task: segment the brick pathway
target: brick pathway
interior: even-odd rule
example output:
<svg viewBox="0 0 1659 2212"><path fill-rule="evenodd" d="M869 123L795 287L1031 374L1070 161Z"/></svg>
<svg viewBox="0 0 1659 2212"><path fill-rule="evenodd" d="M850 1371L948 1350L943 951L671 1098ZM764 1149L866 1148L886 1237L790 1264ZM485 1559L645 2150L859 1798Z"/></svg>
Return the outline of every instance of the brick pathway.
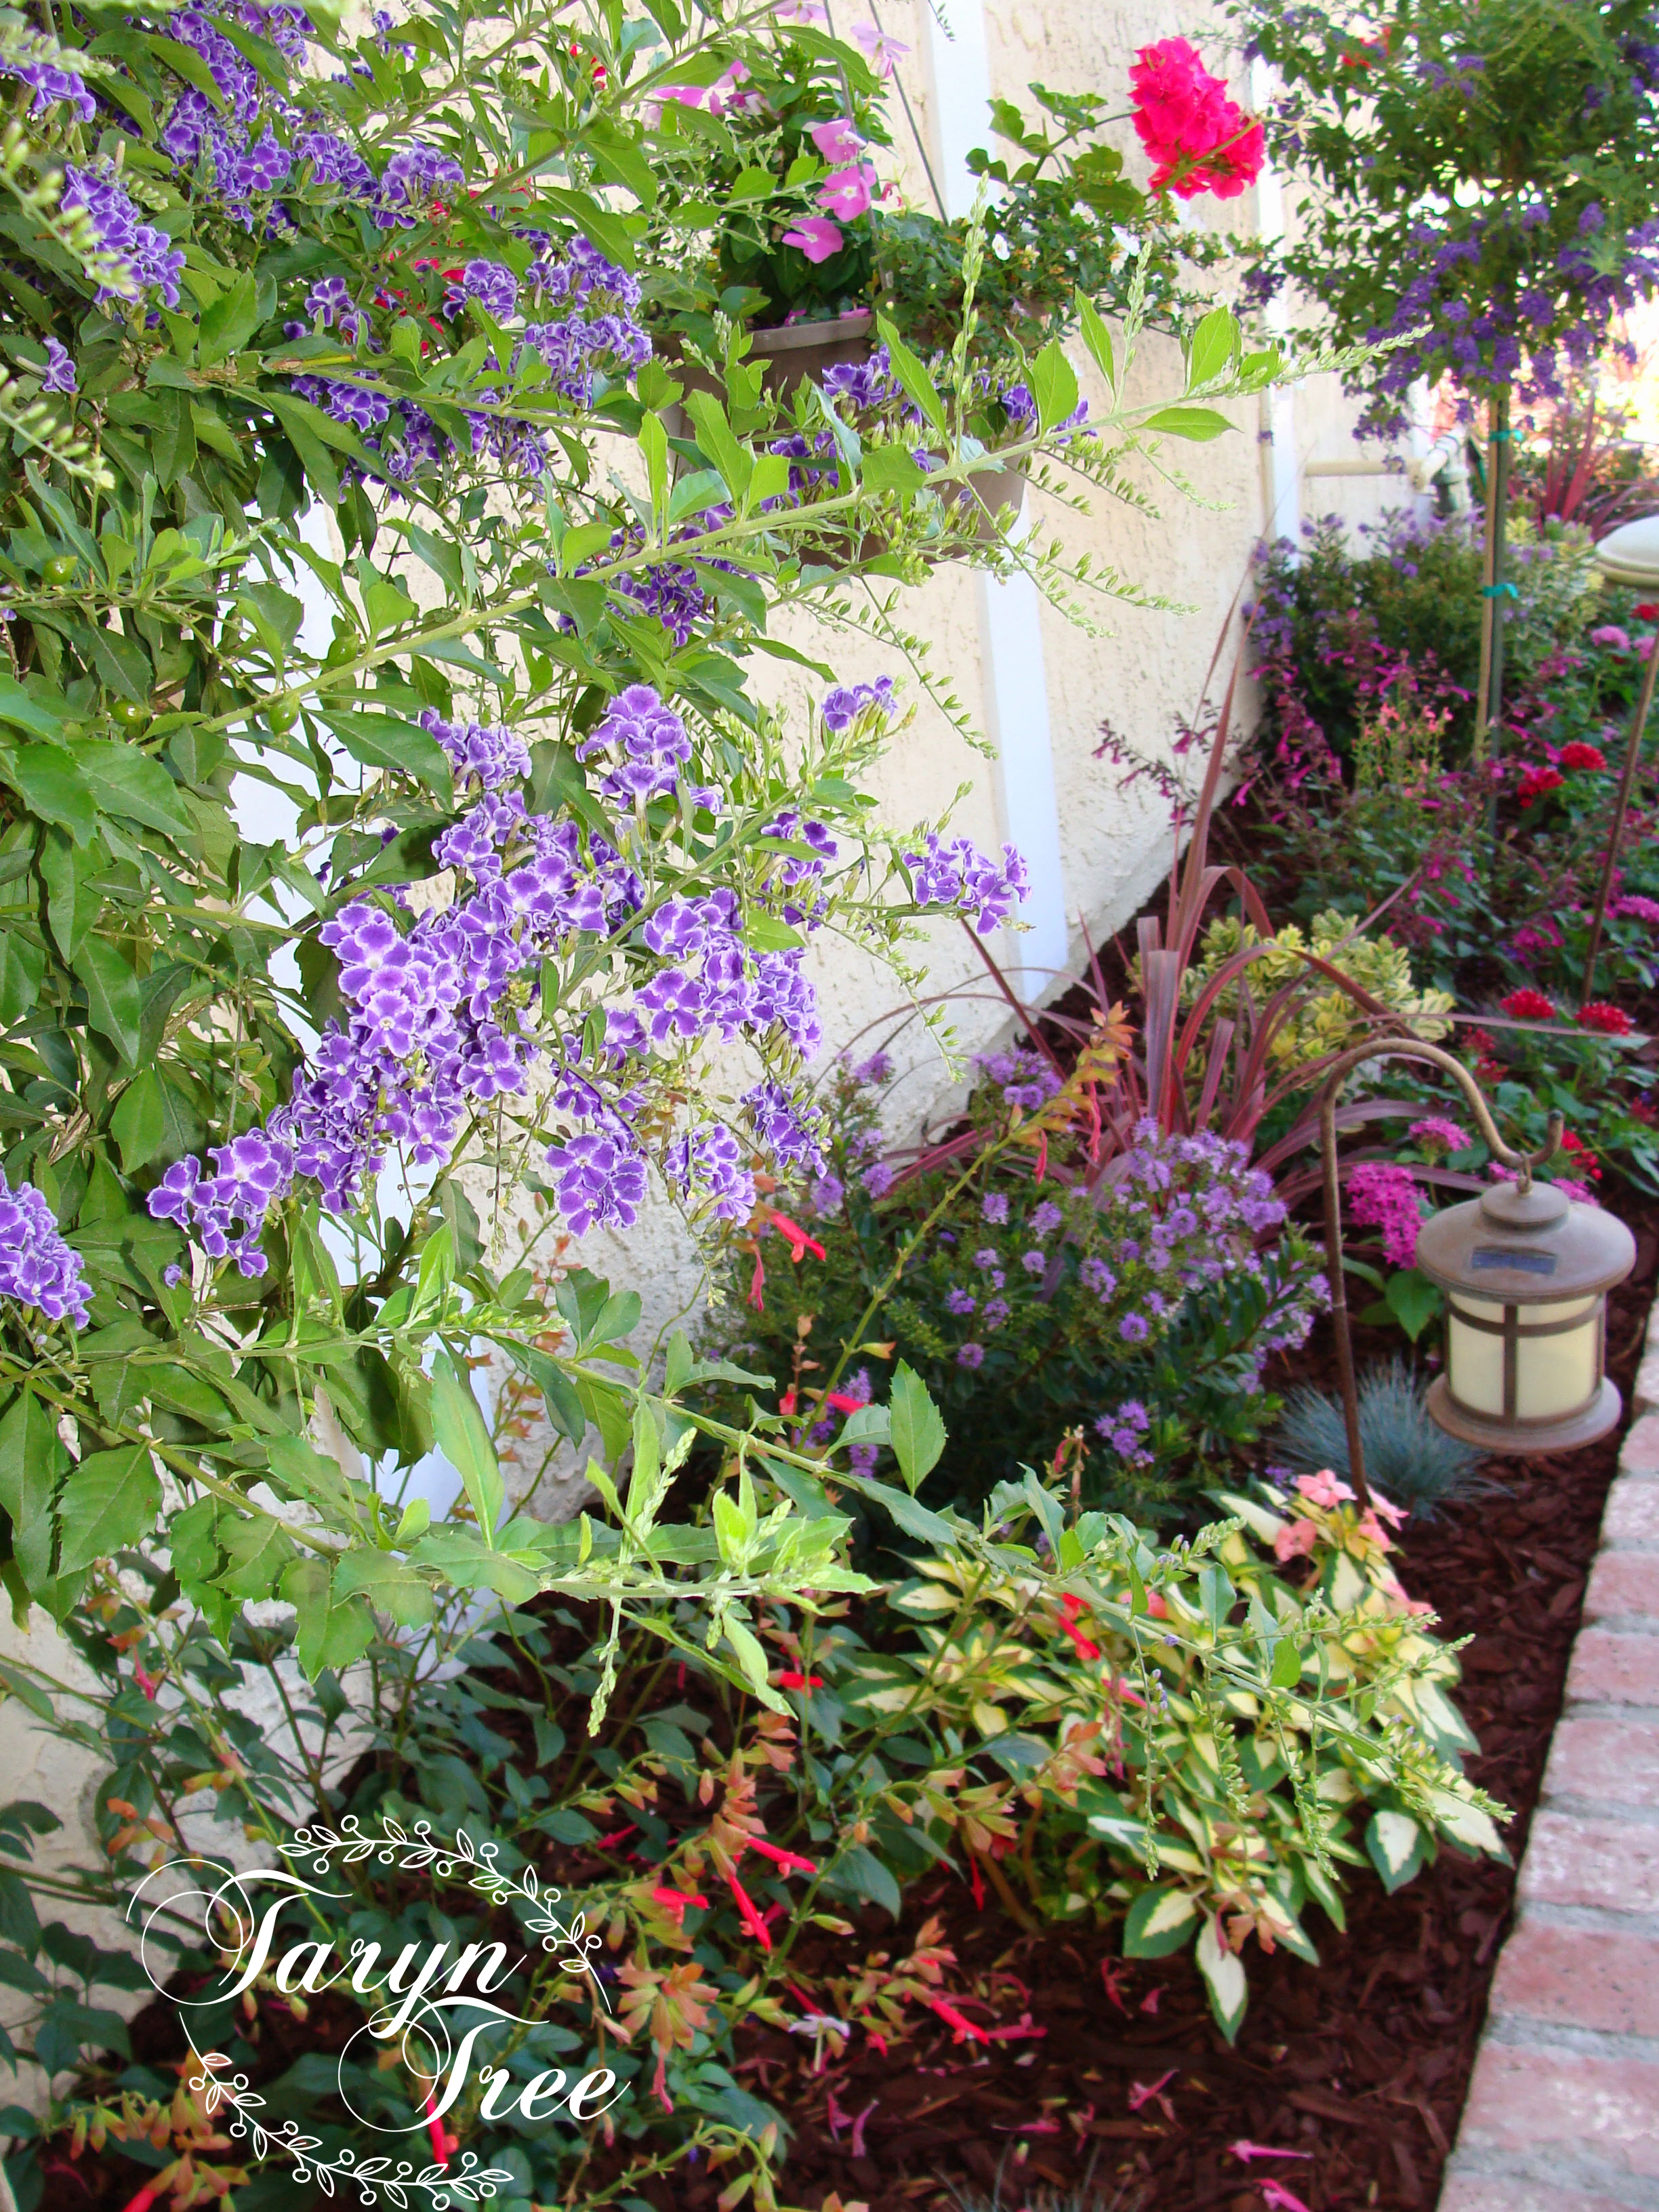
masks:
<svg viewBox="0 0 1659 2212"><path fill-rule="evenodd" d="M1486 2026L1438 2212L1659 2212L1659 1306L1656 1307L1637 1390L1637 1410L1612 1490L1541 1794L1520 1873L1518 1917L1498 1964Z"/></svg>

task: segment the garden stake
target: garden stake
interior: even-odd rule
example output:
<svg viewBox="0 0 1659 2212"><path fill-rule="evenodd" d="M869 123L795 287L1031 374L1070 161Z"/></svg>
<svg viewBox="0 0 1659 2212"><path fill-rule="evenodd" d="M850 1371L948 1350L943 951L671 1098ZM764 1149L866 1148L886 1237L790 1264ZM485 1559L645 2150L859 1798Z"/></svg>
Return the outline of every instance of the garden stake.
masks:
<svg viewBox="0 0 1659 2212"><path fill-rule="evenodd" d="M1559 1149L1560 1116L1552 1115L1547 1143L1534 1152L1515 1152L1500 1136L1485 1097L1474 1078L1461 1062L1438 1047L1412 1037L1384 1037L1357 1045L1334 1059L1318 1099L1319 1132L1323 1181L1327 1266L1352 1486L1361 1509L1369 1509L1371 1500L1364 1469L1358 1396L1342 1259L1342 1219L1336 1121L1336 1103L1343 1082L1359 1066L1373 1058L1401 1057L1428 1061L1452 1077L1462 1091L1493 1158L1516 1172L1520 1189L1529 1188L1533 1167L1545 1164Z"/></svg>
<svg viewBox="0 0 1659 2212"><path fill-rule="evenodd" d="M1512 431L1510 425L1510 392L1507 385L1500 389L1494 402L1494 426L1491 434L1489 476L1487 580L1484 589L1483 637L1490 635L1489 653L1484 656L1490 674L1481 698L1488 764L1495 770L1501 757L1504 631L1502 605L1503 596L1517 597L1515 586L1504 578ZM1498 793L1495 775L1486 800L1488 840L1495 838Z"/></svg>
<svg viewBox="0 0 1659 2212"><path fill-rule="evenodd" d="M1659 636L1655 636L1654 647L1646 662L1620 781L1600 884L1592 914L1588 953L1580 1005L1580 1012L1593 999L1595 966L1630 800L1639 763L1642 739L1659 669Z"/></svg>

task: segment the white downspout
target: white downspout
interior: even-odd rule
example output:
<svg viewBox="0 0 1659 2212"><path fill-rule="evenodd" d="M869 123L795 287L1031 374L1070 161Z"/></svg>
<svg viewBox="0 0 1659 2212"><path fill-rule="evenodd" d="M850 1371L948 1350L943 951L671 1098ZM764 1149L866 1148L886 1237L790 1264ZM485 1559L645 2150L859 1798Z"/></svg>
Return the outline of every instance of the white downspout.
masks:
<svg viewBox="0 0 1659 2212"><path fill-rule="evenodd" d="M1026 929L1008 934L1005 955L1014 988L1033 1001L1049 996L1068 975L1070 942L1060 840L1039 594L1033 579L1021 574L1004 581L981 573L977 577L986 725L998 753L997 805L1002 836L1022 853L1030 873L1031 889L1019 912ZM990 80L982 0L952 0L949 35L929 5L922 5L939 186L951 220L970 214L978 185L965 161L969 150L989 143Z"/></svg>

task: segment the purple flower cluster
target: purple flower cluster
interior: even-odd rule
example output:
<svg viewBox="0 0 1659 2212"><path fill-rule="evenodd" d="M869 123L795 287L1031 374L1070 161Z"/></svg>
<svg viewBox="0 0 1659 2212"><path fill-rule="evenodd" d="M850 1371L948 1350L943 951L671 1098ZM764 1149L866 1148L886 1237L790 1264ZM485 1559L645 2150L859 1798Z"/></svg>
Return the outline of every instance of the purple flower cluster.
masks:
<svg viewBox="0 0 1659 2212"><path fill-rule="evenodd" d="M552 1106L580 1127L548 1153L557 1205L571 1230L632 1226L645 1194L645 1153L635 1129L653 1067L707 1039L779 1040L805 1058L820 1042L817 1004L800 951L756 952L742 937L737 895L722 886L699 898L665 897L647 910L641 879L613 844L574 821L529 816L517 784L531 767L524 743L505 726L447 721L429 708L420 718L447 752L474 803L434 844L434 859L459 879L454 903L405 923L391 907L354 897L319 933L337 959L340 992L352 1009L347 1026L331 1024L284 1107L211 1155L211 1173L196 1158L174 1163L148 1200L152 1214L191 1230L213 1260L229 1259L251 1277L264 1271L260 1235L267 1213L302 1177L316 1182L329 1211L350 1210L393 1144L416 1166L447 1161L476 1107L523 1092L547 1045L531 1023L544 960L582 936L607 938L659 963L625 1005L609 1009L602 1039L575 1033L553 1042ZM719 1219L745 1218L755 1205L754 1150L783 1172L817 1174L824 1164L818 1117L769 1074L743 1097L752 1146L718 1121L692 1128L667 1145L663 1166L671 1186ZM600 791L624 805L674 791L692 750L683 721L647 686L625 690L579 751L605 763ZM816 823L815 854L834 844Z"/></svg>
<svg viewBox="0 0 1659 2212"><path fill-rule="evenodd" d="M82 121L94 121L97 106L80 75L45 60L0 59L0 74L22 82L34 92L29 112L39 115L58 102L70 104Z"/></svg>
<svg viewBox="0 0 1659 2212"><path fill-rule="evenodd" d="M975 915L977 933L986 936L1012 916L1016 905L1028 895L1030 881L1023 859L1012 845L1005 843L1000 867L964 837L946 842L936 833L927 833L925 850L903 854L903 862L911 875L918 902L923 906L953 908Z"/></svg>
<svg viewBox="0 0 1659 2212"><path fill-rule="evenodd" d="M105 258L98 301L118 298L137 302L149 295L158 295L167 309L177 309L180 299L179 279L185 257L162 231L140 222L137 210L112 170L100 173L66 163L60 209L65 215L85 210L98 252Z"/></svg>
<svg viewBox="0 0 1659 2212"><path fill-rule="evenodd" d="M1154 1456L1145 1443L1152 1425L1150 1414L1142 1401L1133 1398L1121 1401L1115 1407L1098 1416L1093 1425L1096 1433L1104 1439L1115 1455L1129 1467L1143 1469L1153 1464Z"/></svg>
<svg viewBox="0 0 1659 2212"><path fill-rule="evenodd" d="M0 1296L35 1309L54 1322L68 1318L79 1328L88 1324L91 1296L80 1254L67 1243L43 1194L30 1184L20 1184L14 1191L0 1172Z"/></svg>
<svg viewBox="0 0 1659 2212"><path fill-rule="evenodd" d="M884 720L890 720L896 704L893 678L882 675L872 683L837 687L827 694L820 707L824 726L833 735L842 735L862 712L874 709Z"/></svg>

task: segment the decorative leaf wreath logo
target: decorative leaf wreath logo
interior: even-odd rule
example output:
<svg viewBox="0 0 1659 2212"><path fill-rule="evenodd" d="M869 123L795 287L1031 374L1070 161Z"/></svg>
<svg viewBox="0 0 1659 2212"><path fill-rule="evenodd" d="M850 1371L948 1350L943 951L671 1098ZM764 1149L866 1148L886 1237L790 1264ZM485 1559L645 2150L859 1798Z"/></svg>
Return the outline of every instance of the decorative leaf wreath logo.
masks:
<svg viewBox="0 0 1659 2212"><path fill-rule="evenodd" d="M380 1834L365 1833L356 1815L347 1815L337 1830L319 1825L296 1830L294 1841L278 1845L283 1856L296 1861L309 1858L313 1872L331 1873L336 1852L343 1866L357 1865L369 1858L402 1872L431 1870L439 1881L449 1881L468 1869L468 1887L484 1893L497 1908L520 1899L526 1907L526 1931L539 1937L544 1951L559 1954L558 1963L564 1973L590 1978L608 2011L609 2000L592 1955L602 1947L599 1933L586 1930L585 1915L577 1913L568 1927L550 1909L562 1901L562 1890L542 1887L533 1867L526 1866L516 1878L495 1864L500 1846L492 1839L476 1844L465 1830L458 1829L452 1843L435 1838L428 1821L417 1821L409 1831L388 1816L382 1816Z"/></svg>

